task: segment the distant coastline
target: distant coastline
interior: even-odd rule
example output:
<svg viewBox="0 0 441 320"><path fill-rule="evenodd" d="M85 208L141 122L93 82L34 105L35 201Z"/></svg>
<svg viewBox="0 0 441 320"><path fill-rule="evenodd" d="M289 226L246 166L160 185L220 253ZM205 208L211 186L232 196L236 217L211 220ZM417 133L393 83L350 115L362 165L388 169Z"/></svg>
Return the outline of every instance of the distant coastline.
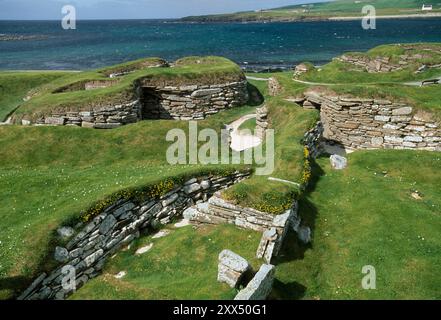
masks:
<svg viewBox="0 0 441 320"><path fill-rule="evenodd" d="M282 22L289 23L298 22L343 21L354 21L363 19L366 16L334 16L336 17L328 16L313 16L307 17L303 16L299 16L288 18L287 17L281 18L277 17L257 19L248 19L240 17L234 17L234 15L229 15L225 17L215 15L213 16L205 16L185 17L174 21L176 22L191 23L267 23ZM392 19L422 19L441 18L441 12L435 12L437 13L413 14L382 15L377 15L375 19L381 19L385 20Z"/></svg>

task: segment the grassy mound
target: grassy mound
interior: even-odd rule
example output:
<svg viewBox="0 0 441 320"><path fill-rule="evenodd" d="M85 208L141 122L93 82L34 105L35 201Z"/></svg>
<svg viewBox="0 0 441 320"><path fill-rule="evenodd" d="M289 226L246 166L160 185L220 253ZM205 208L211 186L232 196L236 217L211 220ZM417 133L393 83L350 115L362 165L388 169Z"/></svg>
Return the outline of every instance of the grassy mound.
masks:
<svg viewBox="0 0 441 320"><path fill-rule="evenodd" d="M42 72L0 72L0 121L6 120L6 117L18 107L23 101L23 100L30 90L45 83L48 83L68 74L67 72L55 72L46 71Z"/></svg>
<svg viewBox="0 0 441 320"><path fill-rule="evenodd" d="M419 59L409 60L408 64L403 66L403 70L381 73L369 73L361 68L357 67L350 63L334 60L318 69L314 68L299 77L300 80L324 83L343 84L390 83L400 83L412 81L423 80L441 76L441 67L435 68L428 68L422 72L416 73L422 65L431 65L435 66L441 64L441 44L437 43L421 43L423 44L389 45L385 45L374 48L366 53L347 53L346 56L350 56L373 59L380 57L390 59L390 63L398 65L400 60L400 56L405 55L412 57L416 55Z"/></svg>
<svg viewBox="0 0 441 320"><path fill-rule="evenodd" d="M33 119L56 112L91 110L111 104L120 104L132 101L136 98L135 88L137 83L141 82L147 85L162 86L175 86L201 84L217 84L244 80L244 75L239 66L227 59L219 57L189 57L177 61L176 66L166 67L165 63L159 58L150 58L102 69L71 74L60 78L35 90L33 98L23 104L14 114L14 119L19 120L23 118ZM97 82L106 87L89 90L85 90L85 84L90 82ZM108 74L123 72L121 76L109 79Z"/></svg>

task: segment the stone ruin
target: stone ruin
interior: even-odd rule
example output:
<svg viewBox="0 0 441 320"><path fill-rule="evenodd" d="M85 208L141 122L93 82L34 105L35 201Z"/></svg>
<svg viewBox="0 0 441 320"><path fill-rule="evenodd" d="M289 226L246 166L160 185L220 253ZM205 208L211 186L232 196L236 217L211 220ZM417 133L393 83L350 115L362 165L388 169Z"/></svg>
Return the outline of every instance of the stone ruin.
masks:
<svg viewBox="0 0 441 320"><path fill-rule="evenodd" d="M440 122L435 119L432 114L416 109L408 104L382 99L370 99L355 97L342 96L332 93L322 93L311 90L304 93L304 97L297 101L306 108L312 108L320 110L321 122L323 126L323 139L338 143L349 149L409 149L433 151L441 151L441 131Z"/></svg>

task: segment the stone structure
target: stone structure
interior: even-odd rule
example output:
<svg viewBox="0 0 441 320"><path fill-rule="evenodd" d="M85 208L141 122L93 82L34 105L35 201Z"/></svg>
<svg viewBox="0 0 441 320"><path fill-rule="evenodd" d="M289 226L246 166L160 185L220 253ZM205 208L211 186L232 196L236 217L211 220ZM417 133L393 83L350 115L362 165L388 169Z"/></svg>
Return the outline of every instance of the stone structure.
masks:
<svg viewBox="0 0 441 320"><path fill-rule="evenodd" d="M268 85L269 95L272 96L276 96L280 94L283 89L283 88L277 79L273 77L272 77L268 79Z"/></svg>
<svg viewBox="0 0 441 320"><path fill-rule="evenodd" d="M214 224L221 224L225 223L234 224L239 227L262 232L268 228L273 226L274 215L266 213L250 208L244 208L228 202L222 199L220 194L217 193L209 199L207 203L198 205L193 212L193 216L188 216L192 221L196 222Z"/></svg>
<svg viewBox="0 0 441 320"><path fill-rule="evenodd" d="M269 126L268 119L268 111L266 106L262 106L264 107L258 108L256 110L256 122L255 135L261 139L263 140L265 136L265 133Z"/></svg>
<svg viewBox="0 0 441 320"><path fill-rule="evenodd" d="M313 159L317 158L323 151L322 145L323 139L323 134L324 130L323 126L321 122L317 122L316 126L304 134L303 143L308 149L310 157Z"/></svg>
<svg viewBox="0 0 441 320"><path fill-rule="evenodd" d="M275 266L268 264L263 264L259 270L253 278L244 289L239 292L236 296L234 300L266 300L271 292L273 284L275 273Z"/></svg>
<svg viewBox="0 0 441 320"><path fill-rule="evenodd" d="M335 59L338 61L351 64L360 69L369 73L384 73L398 71L402 70L406 68L411 64L417 63L419 66L417 73L422 71L427 68L440 68L441 64L426 65L419 62L425 59L430 58L430 56L425 56L421 54L417 53L415 54L406 54L400 55L398 61L394 62L392 60L390 57L379 56L375 57L371 57L364 55L359 55L347 54Z"/></svg>
<svg viewBox="0 0 441 320"><path fill-rule="evenodd" d="M235 82L212 85L192 85L175 87L171 86L152 86L146 79L145 82L140 81L136 86L133 100L122 103L92 108L88 110L78 111L54 112L48 116L42 116L34 121L25 118L20 123L26 125L34 124L39 125L69 125L103 129L109 129L146 119L201 120L210 115L226 109L232 108L246 104L249 98L246 80ZM85 90L95 89L110 85L116 81L96 81L85 84Z"/></svg>
<svg viewBox="0 0 441 320"><path fill-rule="evenodd" d="M170 86L164 87L149 86L149 84L142 84L142 92L141 96L143 106L142 119L164 119L187 120L197 120L204 119L206 116L217 113L222 110L244 105L248 100L247 80L239 82L235 82L215 85L194 85L175 87Z"/></svg>
<svg viewBox="0 0 441 320"><path fill-rule="evenodd" d="M308 72L310 69L310 68L307 64L303 63L302 64L296 65L294 69L294 76L295 78L298 77L303 74Z"/></svg>
<svg viewBox="0 0 441 320"><path fill-rule="evenodd" d="M219 254L218 275L217 281L227 283L230 287L234 288L238 288L242 280L245 273L251 270L249 263L245 259L233 252L229 250L224 250Z"/></svg>
<svg viewBox="0 0 441 320"><path fill-rule="evenodd" d="M76 227L77 231L64 247L57 247L55 253L55 259L61 263L57 268L48 274L42 274L36 279L27 290L23 292L19 299L64 299L70 294L71 290L65 290L61 285L63 278L68 270L73 270L77 290L90 279L96 277L102 269L107 259L113 255L124 246L129 244L140 235L140 231L146 228L153 227L171 222L173 218L180 216L185 209L200 201L205 200L215 192L228 187L246 178L251 172L236 172L228 176L207 176L190 180L158 199L151 199L142 203L137 203L132 200L120 200L109 206L105 210L86 225Z"/></svg>
<svg viewBox="0 0 441 320"><path fill-rule="evenodd" d="M272 258L278 255L283 244L286 235L292 222L299 219L298 214L298 203L299 202L295 201L292 208L288 210L284 213L280 215L275 216L272 223L272 226L264 231L259 245L257 250L256 257L260 259L264 259L265 263L271 263Z"/></svg>
<svg viewBox="0 0 441 320"><path fill-rule="evenodd" d="M421 111L416 111L411 105L380 99L368 99L353 97L343 97L333 94L324 94L311 91L305 93L304 104L313 105L320 110L321 120L324 127L323 135L325 139L338 142L346 147L354 149L374 149L378 148L395 149L413 149L435 151L441 151L441 132L440 123L434 119L431 114Z"/></svg>
<svg viewBox="0 0 441 320"><path fill-rule="evenodd" d="M122 125L137 122L140 118L141 104L139 100L136 100L130 103L98 108L92 111L80 111L72 112L74 111L59 113L54 113L49 117L42 117L36 120L34 124L37 125L50 125L59 126L63 125L78 126L89 128L106 129L110 129L118 127ZM27 120L22 120L22 125L29 125L32 123Z"/></svg>

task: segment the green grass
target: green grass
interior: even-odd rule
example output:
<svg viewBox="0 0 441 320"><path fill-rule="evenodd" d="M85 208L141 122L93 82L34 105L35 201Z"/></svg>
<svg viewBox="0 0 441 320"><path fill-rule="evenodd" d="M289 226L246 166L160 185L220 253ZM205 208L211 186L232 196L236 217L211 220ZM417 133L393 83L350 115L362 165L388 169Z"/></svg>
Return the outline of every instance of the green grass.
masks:
<svg viewBox="0 0 441 320"><path fill-rule="evenodd" d="M39 86L45 83L50 82L69 73L66 72L36 71L34 72L0 72L0 121L6 120L6 117L23 102L23 99L32 88Z"/></svg>
<svg viewBox="0 0 441 320"><path fill-rule="evenodd" d="M293 289L291 295L308 299L440 299L441 271L439 265L441 254L441 240L438 233L441 228L441 200L439 187L441 183L441 157L439 153L407 151L362 151L349 155L349 167L342 171L332 171L328 158L320 158L315 169L316 181L309 193L301 202L300 213L313 229L313 242L311 247L299 246L296 241L287 241L284 255L279 260L277 268L277 278L281 283L290 284ZM361 285L362 275L361 270L364 265L372 265L376 268L377 278L377 290L362 290ZM282 285L274 294L279 297L287 297L287 293ZM416 200L410 196L415 191L421 192L422 200Z"/></svg>
<svg viewBox="0 0 441 320"><path fill-rule="evenodd" d="M317 69L312 68L310 71L300 76L299 79L312 82L342 84L388 84L409 82L428 79L441 76L441 68L432 68L420 73L415 73L422 64L431 65L436 65L441 63L441 44L437 43L423 43L421 44L406 44L405 47L411 49L405 50L403 45L385 45L374 48L365 53L347 53L347 55L358 56L364 56L372 58L381 57L386 57L390 58L392 63L398 64L400 55L406 54L410 56L417 54L423 55L423 58L408 64L402 70L385 73L369 73L351 64L342 62L335 60ZM424 49L431 49L435 51L428 51Z"/></svg>
<svg viewBox="0 0 441 320"><path fill-rule="evenodd" d="M141 81L150 85L173 86L200 84L216 84L243 80L244 76L239 66L224 57L188 57L177 61L174 67L150 67L161 61L157 58L150 58L94 71L87 71L65 76L35 90L33 98L21 106L14 114L14 120L27 119L34 119L54 112L88 110L109 105L109 103L123 103L132 101L136 98L135 87L137 82ZM111 81L112 85L106 88L83 91L84 84L90 81ZM128 69L141 68L123 76L111 79L105 74Z"/></svg>
<svg viewBox="0 0 441 320"><path fill-rule="evenodd" d="M118 191L147 186L160 180L185 174L197 175L207 170L215 170L228 168L228 166L189 166L185 165L171 166L166 162L166 150L171 143L166 143L165 136L169 129L178 128L188 131L188 122L180 121L143 121L138 123L112 130L102 131L90 129L66 127L30 127L14 126L0 127L0 218L0 298L9 298L25 287L40 270L50 268L52 251L55 244L54 233L58 226L71 223L79 218L81 214L98 200L104 199ZM253 112L255 107L249 106L229 110L198 123L200 129L209 128L220 130L224 123L228 123L245 114Z"/></svg>
<svg viewBox="0 0 441 320"><path fill-rule="evenodd" d="M246 130L250 130L248 131L254 132L254 131L256 127L256 118L251 118L253 119L250 119L241 124L239 128L239 131Z"/></svg>
<svg viewBox="0 0 441 320"><path fill-rule="evenodd" d="M300 92L301 88L292 89L293 85L293 81L279 74L274 74L279 80L283 88L281 95L274 97L268 96L268 89L262 87L262 92L266 99L265 103L268 109L270 122L270 128L274 129L275 137L274 145L275 149L275 163L274 172L269 176L298 183L301 183L303 171L304 156L302 140L305 132L314 126L318 118L318 113L313 110L306 110L291 102L284 101L284 97L290 96L295 90ZM255 208L267 212L278 214L291 207L293 197L299 194L300 190L294 185L278 182L268 180L268 176L255 176L232 187L223 193L225 198L238 204ZM261 87L267 84L259 84Z"/></svg>
<svg viewBox="0 0 441 320"><path fill-rule="evenodd" d="M90 281L72 296L72 299L79 299L83 300L96 299L104 300L113 299L122 300L131 299L154 300L162 299L175 300L189 299L194 300L217 299L232 299L237 294L237 290L231 289L228 285L217 282L217 276L218 254L225 249L229 249L247 259L256 271L261 266L254 256L261 236L258 232L240 229L231 225L222 225L220 226L202 226L198 227L188 226L180 229L168 228L172 232L164 238L153 239L149 236L140 238L131 245L129 250L118 253L116 257L108 262L102 275ZM134 252L139 248L150 244L154 243L152 249L139 257ZM121 279L115 279L114 275L121 271L126 271L127 275Z"/></svg>
<svg viewBox="0 0 441 320"><path fill-rule="evenodd" d="M311 85L293 82L291 72L285 72L275 75L285 88L283 95L293 97L298 96L309 87L320 86L330 89L341 95L350 95L368 98L387 99L410 104L417 111L429 112L434 119L441 119L441 92L438 85L420 87L416 85L409 85L405 83L411 83L441 76L441 68L433 68L417 74L414 72L424 63L429 63L433 65L441 63L441 53L436 53L424 49L441 50L441 45L437 43L425 44L406 44L406 49L400 45L385 45L374 48L365 53L355 53L357 55L390 57L392 60L405 53L411 56L415 54L422 54L423 58L407 66L403 70L385 73L369 73L363 70L355 70L353 65L335 60L318 69L312 69L299 77L299 80L312 83Z"/></svg>

